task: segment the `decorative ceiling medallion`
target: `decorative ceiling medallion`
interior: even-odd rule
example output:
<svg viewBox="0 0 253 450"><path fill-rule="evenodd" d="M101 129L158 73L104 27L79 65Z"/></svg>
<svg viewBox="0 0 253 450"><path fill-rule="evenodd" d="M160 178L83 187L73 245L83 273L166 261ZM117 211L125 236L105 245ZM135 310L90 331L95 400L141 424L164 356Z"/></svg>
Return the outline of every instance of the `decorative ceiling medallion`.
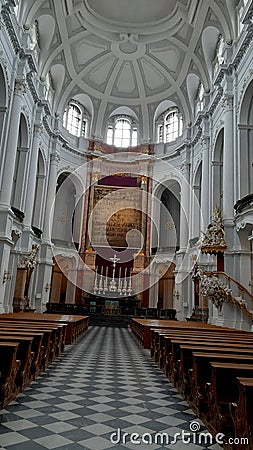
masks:
<svg viewBox="0 0 253 450"><path fill-rule="evenodd" d="M140 58L145 54L146 50L146 45L137 41L138 37L137 35L133 35L121 34L120 37L121 42L115 42L111 44L111 50L115 56L119 58L119 59L130 60L135 60Z"/></svg>

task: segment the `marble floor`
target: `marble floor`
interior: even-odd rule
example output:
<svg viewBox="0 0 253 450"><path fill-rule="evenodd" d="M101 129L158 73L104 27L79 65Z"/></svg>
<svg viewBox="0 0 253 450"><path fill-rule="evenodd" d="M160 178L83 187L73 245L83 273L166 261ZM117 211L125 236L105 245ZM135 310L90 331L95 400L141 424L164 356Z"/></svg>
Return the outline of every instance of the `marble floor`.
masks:
<svg viewBox="0 0 253 450"><path fill-rule="evenodd" d="M67 347L63 355L51 365L49 369L36 380L5 409L0 411L0 450L36 450L49 449L72 450L91 449L95 450L114 449L159 449L166 448L174 450L211 449L216 450L222 448L213 440L205 444L199 436L199 431L206 432L203 426L151 359L148 351L140 347L129 328L91 327L86 335L75 344Z"/></svg>

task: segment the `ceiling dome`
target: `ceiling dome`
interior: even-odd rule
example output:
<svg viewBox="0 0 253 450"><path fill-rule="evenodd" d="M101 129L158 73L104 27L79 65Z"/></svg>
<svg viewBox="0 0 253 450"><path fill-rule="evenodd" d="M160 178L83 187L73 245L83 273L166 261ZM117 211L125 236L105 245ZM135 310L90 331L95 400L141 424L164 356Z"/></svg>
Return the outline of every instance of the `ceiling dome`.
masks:
<svg viewBox="0 0 253 450"><path fill-rule="evenodd" d="M171 14L174 9L177 2L176 0L171 1L167 0L126 0L86 0L86 3L90 10L91 10L101 18L105 19L111 22L113 21L124 25L129 24L140 24L156 22Z"/></svg>
<svg viewBox="0 0 253 450"><path fill-rule="evenodd" d="M179 107L186 124L193 121L195 85L201 81L206 91L211 87L212 61L215 53L216 37L221 33L227 41L232 40L232 27L226 6L219 0L208 2L204 0L68 0L60 2L41 0L35 3L31 0L23 0L28 5L25 23L30 24L37 20L41 48L39 65L41 78L45 78L50 70L56 92L54 104L56 114L62 114L67 101L79 94L87 94L97 114L93 122L94 134L103 137L106 120L116 108L123 106L131 108L142 123L143 140L147 140L152 136L154 113L164 100L170 100ZM214 39L202 39L205 29L211 26L215 31ZM186 80L195 79L194 87Z"/></svg>

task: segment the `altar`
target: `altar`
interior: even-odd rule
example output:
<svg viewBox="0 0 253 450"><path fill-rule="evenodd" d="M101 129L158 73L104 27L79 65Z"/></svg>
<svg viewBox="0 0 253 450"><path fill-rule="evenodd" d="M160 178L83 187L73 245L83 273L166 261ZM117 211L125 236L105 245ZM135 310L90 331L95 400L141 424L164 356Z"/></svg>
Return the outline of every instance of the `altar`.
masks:
<svg viewBox="0 0 253 450"><path fill-rule="evenodd" d="M149 159L138 168L136 164L125 163L114 161L109 163L93 157L83 216L83 223L82 240L80 250L80 256L84 263L85 268L81 275L84 281L81 295L83 304L93 296L101 300L92 306L97 310L101 307L105 314L120 310L122 302L126 308L126 302L134 306L148 307L149 300L148 295L148 271L142 274L150 263L150 221L148 217L150 209L150 201L152 186L151 168Z"/></svg>

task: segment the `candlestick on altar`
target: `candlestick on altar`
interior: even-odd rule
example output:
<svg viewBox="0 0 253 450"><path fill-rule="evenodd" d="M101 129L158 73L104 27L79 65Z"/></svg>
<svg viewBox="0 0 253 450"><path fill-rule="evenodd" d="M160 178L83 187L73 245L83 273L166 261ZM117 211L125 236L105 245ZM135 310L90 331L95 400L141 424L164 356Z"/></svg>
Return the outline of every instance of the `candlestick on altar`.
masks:
<svg viewBox="0 0 253 450"><path fill-rule="evenodd" d="M126 296L127 292L127 268L125 268L125 274L123 286L123 295Z"/></svg>
<svg viewBox="0 0 253 450"><path fill-rule="evenodd" d="M99 289L98 293L100 294L103 290L103 273L104 269L102 265L101 271L99 285Z"/></svg>
<svg viewBox="0 0 253 450"><path fill-rule="evenodd" d="M103 294L105 294L108 290L108 266L106 266L106 274L104 282L104 287Z"/></svg>
<svg viewBox="0 0 253 450"><path fill-rule="evenodd" d="M131 295L132 293L132 284L131 273L130 271L129 282L127 291L128 295Z"/></svg>
<svg viewBox="0 0 253 450"><path fill-rule="evenodd" d="M97 267L96 265L95 271L95 275L94 286L93 291L95 295L98 289L97 280Z"/></svg>
<svg viewBox="0 0 253 450"><path fill-rule="evenodd" d="M121 266L119 269L119 276L118 287L118 291L120 294L121 296L122 294L122 287L121 272Z"/></svg>

